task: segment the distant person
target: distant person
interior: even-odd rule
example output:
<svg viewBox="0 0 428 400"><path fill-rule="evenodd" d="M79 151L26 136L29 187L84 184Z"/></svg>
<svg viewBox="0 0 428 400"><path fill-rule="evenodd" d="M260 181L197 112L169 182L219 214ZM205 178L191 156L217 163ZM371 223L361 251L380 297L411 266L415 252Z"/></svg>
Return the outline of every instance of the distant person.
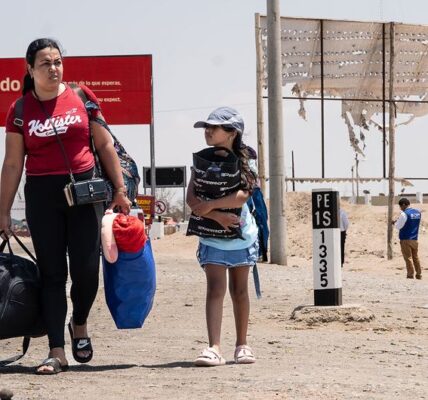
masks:
<svg viewBox="0 0 428 400"><path fill-rule="evenodd" d="M343 269L343 265L345 260L345 244L347 235L347 231L349 226L349 222L347 214L341 207L340 209L340 230L341 250L341 266Z"/></svg>
<svg viewBox="0 0 428 400"><path fill-rule="evenodd" d="M416 271L416 279L422 279L422 271L418 255L418 233L421 220L421 212L416 209L410 208L410 201L406 198L401 198L398 203L401 210L401 213L398 219L392 222L399 231L399 235L401 250L406 266L408 279L413 279Z"/></svg>
<svg viewBox="0 0 428 400"><path fill-rule="evenodd" d="M73 358L80 363L87 363L92 359L93 349L88 333L87 320L97 293L99 276L101 219L104 211L103 203L68 206L63 188L71 181L69 170L73 173L76 182L94 177L95 160L90 144L91 131L96 150L108 176L114 184L114 196L110 207L118 206L125 214L129 213L131 203L127 197L119 160L108 131L99 124L90 120L82 101L72 88L62 81L64 72L63 59L59 44L51 39L44 38L35 40L29 44L26 55L26 74L24 79L22 100L15 101L9 108L6 124L6 148L1 175L0 198L0 230L9 236L11 228L11 208L25 165L26 181L25 185L26 217L31 234L41 276L42 294L42 311L47 331L49 346L48 356L36 369L36 373L52 375L67 370L68 364L64 349L64 328L67 311L66 283L69 274L71 279L70 294L73 310L68 326L71 337ZM83 85L82 89L94 106L91 117L97 116L103 118L95 95ZM20 103L23 107L22 120L15 116Z"/></svg>
<svg viewBox="0 0 428 400"><path fill-rule="evenodd" d="M223 227L226 233L235 228L241 227L241 238L201 237L198 250L198 261L205 272L207 281L206 312L209 346L203 350L194 362L196 366L223 366L226 362L220 351L220 343L224 296L228 287L232 299L236 330L236 337L234 359L237 364L245 364L254 363L256 359L251 348L247 344L247 333L250 308L248 290L248 279L250 267L256 264L258 257L258 231L256 223L246 203L256 183L256 178L250 169L248 152L242 140L244 125L243 119L237 111L228 107L222 107L215 110L209 115L207 120L196 122L194 128L204 128L205 138L208 146L226 148L240 158L240 182L238 187L228 195L214 199L202 199L196 196L195 188L199 183L195 181L195 171L192 169L192 178L189 184L187 194L187 203L195 215L214 220ZM231 212L220 211L221 208L239 208L242 207L241 217ZM215 179L222 179L220 175Z"/></svg>

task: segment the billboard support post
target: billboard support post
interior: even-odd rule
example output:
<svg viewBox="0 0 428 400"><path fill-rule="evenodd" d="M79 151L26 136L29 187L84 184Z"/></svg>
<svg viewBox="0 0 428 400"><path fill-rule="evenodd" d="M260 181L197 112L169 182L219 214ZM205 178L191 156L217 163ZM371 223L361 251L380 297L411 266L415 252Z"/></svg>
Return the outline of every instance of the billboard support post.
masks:
<svg viewBox="0 0 428 400"><path fill-rule="evenodd" d="M152 73L151 84L151 112L150 135L150 155L151 177L151 195L155 197L156 197L156 192L155 194L156 186L155 156L154 133L154 117L153 94L153 75Z"/></svg>

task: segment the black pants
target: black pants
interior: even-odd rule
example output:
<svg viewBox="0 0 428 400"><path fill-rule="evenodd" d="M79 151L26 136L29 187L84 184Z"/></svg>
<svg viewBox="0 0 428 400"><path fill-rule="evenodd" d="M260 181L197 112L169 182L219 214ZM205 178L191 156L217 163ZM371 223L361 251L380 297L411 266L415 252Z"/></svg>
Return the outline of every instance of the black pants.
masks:
<svg viewBox="0 0 428 400"><path fill-rule="evenodd" d="M340 232L341 246L341 264L342 268L345 260L345 247L346 235L346 231L342 231Z"/></svg>
<svg viewBox="0 0 428 400"><path fill-rule="evenodd" d="M63 188L69 181L68 175L52 175L48 176L28 176L25 187L26 209L26 216L41 274L43 288L42 295L43 314L47 328L50 348L59 347L64 347L64 329L67 310L66 283L68 274L67 259L67 252L69 257L69 269L72 283L71 288L71 298L73 306L73 320L78 325L83 325L87 319L98 289L98 284L100 253L100 231L103 208L102 203L69 207L66 202ZM92 175L92 170L85 173L75 175L76 180L89 179Z"/></svg>

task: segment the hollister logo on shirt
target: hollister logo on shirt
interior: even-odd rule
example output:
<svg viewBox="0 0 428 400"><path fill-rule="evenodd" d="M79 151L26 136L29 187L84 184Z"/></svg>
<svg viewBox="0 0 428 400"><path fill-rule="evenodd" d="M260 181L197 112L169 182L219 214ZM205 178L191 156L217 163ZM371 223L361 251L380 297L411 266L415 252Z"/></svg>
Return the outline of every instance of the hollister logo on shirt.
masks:
<svg viewBox="0 0 428 400"><path fill-rule="evenodd" d="M64 117L53 117L50 119L46 119L43 123L39 120L32 120L28 122L29 130L29 135L32 136L33 134L39 137L46 137L50 136L55 135L55 130L54 132L53 125L58 133L59 134L65 134L69 126L78 123L82 122L80 115L71 115L69 114Z"/></svg>

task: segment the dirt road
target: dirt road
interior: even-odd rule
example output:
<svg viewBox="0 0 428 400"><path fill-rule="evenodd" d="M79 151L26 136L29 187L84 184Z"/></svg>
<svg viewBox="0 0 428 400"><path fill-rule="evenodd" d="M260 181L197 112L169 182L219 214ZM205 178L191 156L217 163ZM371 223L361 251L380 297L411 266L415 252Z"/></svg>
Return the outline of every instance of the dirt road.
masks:
<svg viewBox="0 0 428 400"><path fill-rule="evenodd" d="M226 366L211 368L194 368L192 361L206 345L206 333L204 313L205 279L195 260L196 239L178 233L153 242L158 272L158 286L154 307L142 329L122 331L116 329L105 304L102 284L91 316L90 327L96 355L90 365L77 365L72 358L68 335L66 335L66 350L71 367L70 371L53 377L35 376L32 368L46 356L47 338L34 339L26 357L16 365L0 370L0 388L9 388L15 393L13 400L142 399L361 399L428 399L428 272L421 281L406 279L398 245L394 244L395 258L388 262L383 255L384 243L383 227L377 232L368 218L383 220L386 211L372 207L356 206L348 209L351 222L343 280L343 302L349 304L360 304L375 313L374 321L361 323L322 323L309 325L291 320L290 315L295 307L313 303L312 266L310 257L311 239L308 229L296 213L292 214L289 225L289 255L287 267L265 264L259 266L263 296L262 300L256 300L252 279L250 285L252 306L248 340L258 357L255 365L237 365L233 364L234 336L233 314L229 297L225 302L222 351L228 362ZM0 341L0 357L10 356L19 349L20 340ZM428 236L421 232L420 244L422 265L427 266Z"/></svg>

